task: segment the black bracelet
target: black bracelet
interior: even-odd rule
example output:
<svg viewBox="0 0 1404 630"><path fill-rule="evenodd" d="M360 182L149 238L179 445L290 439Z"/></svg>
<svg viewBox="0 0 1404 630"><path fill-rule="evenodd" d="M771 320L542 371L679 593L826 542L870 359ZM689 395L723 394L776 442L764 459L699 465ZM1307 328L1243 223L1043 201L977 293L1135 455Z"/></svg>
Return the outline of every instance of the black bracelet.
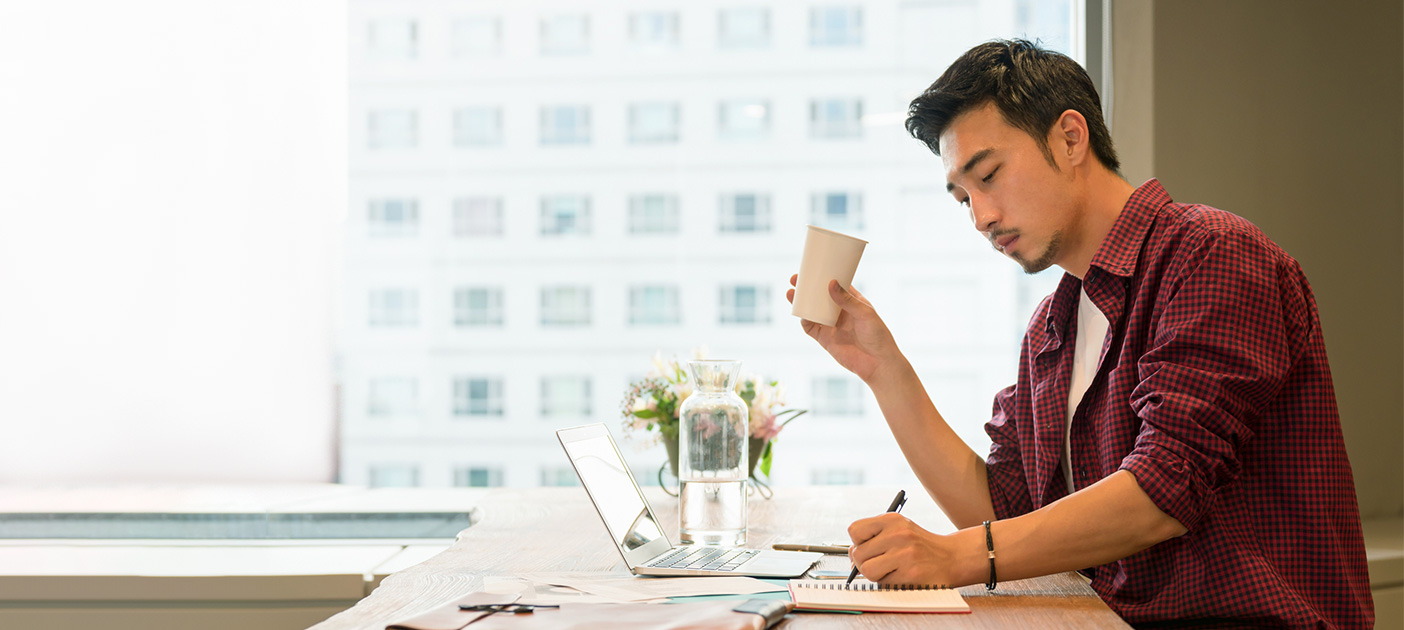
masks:
<svg viewBox="0 0 1404 630"><path fill-rule="evenodd" d="M986 520L983 524L985 531L989 562L989 579L985 586L987 590L995 590L997 583L997 577L995 563L995 554L991 532L991 521Z"/></svg>

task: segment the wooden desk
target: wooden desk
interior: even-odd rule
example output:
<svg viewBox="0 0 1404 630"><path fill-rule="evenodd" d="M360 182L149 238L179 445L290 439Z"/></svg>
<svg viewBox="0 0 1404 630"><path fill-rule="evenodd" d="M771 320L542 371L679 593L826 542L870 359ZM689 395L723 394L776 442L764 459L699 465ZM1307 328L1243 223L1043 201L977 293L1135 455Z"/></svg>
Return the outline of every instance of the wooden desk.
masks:
<svg viewBox="0 0 1404 630"><path fill-rule="evenodd" d="M479 589L485 576L507 576L522 572L617 571L623 576L628 573L584 491L579 488L501 489L485 493L479 505L481 521L463 532L451 548L425 562L387 577L381 586L355 606L313 627L317 630L361 629L382 630L386 625ZM794 614L780 627L791 630L831 628L1038 628L1121 629L1130 628L1101 601L1081 577L1071 573L1002 584L992 593L977 585L961 589L973 611L968 615L914 614ZM855 519L880 513L896 492L896 487L778 487L772 500L761 500L753 496L749 506L748 546L766 548L776 541L846 541L846 526ZM903 513L932 531L952 531L949 523L920 488L909 488L911 498ZM645 492L668 536L676 542L678 501L653 488ZM846 559L833 555L829 561L847 568Z"/></svg>

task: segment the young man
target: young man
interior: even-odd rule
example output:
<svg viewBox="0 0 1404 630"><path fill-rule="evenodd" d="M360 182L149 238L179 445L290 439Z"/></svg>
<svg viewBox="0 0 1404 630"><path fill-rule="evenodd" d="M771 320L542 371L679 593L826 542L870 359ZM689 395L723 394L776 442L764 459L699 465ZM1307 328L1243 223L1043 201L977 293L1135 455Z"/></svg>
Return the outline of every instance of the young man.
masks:
<svg viewBox="0 0 1404 630"><path fill-rule="evenodd" d="M924 486L960 531L933 535L894 513L853 523L851 557L865 576L881 583L985 584L1080 569L1110 606L1132 624L1181 623L1214 627L1365 628L1374 623L1358 511L1314 299L1299 265L1249 222L1208 206L1175 204L1155 179L1136 188L1122 179L1094 86L1076 62L1021 40L985 43L967 52L911 105L906 128L941 157L948 189L995 248L1033 274L1055 264L1065 272L1059 288L1038 307L1025 333L1016 384L998 393L987 429L993 447L984 461L951 431L870 302L832 282L828 289L843 311L834 327L803 321L803 330L871 388L904 454Z"/></svg>

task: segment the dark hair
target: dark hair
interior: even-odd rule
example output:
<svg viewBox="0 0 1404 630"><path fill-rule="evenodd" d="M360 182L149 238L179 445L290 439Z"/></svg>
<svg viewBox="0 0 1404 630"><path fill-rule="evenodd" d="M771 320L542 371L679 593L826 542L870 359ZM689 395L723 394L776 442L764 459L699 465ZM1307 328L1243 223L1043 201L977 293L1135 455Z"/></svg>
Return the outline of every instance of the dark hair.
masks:
<svg viewBox="0 0 1404 630"><path fill-rule="evenodd" d="M1042 48L1024 39L993 41L978 45L963 54L928 88L910 103L906 127L911 135L925 144L938 156L940 137L952 120L963 113L993 101L1006 122L1032 136L1050 163L1055 163L1047 138L1048 131L1063 113L1070 109L1079 112L1088 122L1090 148L1102 164L1114 172L1119 172L1119 162L1101 112L1100 101L1094 85L1084 69L1065 55Z"/></svg>

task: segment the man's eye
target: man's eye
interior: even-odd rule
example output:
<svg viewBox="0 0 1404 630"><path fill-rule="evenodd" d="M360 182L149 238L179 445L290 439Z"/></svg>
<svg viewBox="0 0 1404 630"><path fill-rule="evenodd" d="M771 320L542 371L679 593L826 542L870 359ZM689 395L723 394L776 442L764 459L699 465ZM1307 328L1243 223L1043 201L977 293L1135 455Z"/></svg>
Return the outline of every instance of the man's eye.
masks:
<svg viewBox="0 0 1404 630"><path fill-rule="evenodd" d="M999 168L996 168L987 175L981 180L985 183L989 183L994 177L997 172L998 172Z"/></svg>
<svg viewBox="0 0 1404 630"><path fill-rule="evenodd" d="M958 202L961 206L968 207L969 205L969 199L968 197L963 199L959 199Z"/></svg>

